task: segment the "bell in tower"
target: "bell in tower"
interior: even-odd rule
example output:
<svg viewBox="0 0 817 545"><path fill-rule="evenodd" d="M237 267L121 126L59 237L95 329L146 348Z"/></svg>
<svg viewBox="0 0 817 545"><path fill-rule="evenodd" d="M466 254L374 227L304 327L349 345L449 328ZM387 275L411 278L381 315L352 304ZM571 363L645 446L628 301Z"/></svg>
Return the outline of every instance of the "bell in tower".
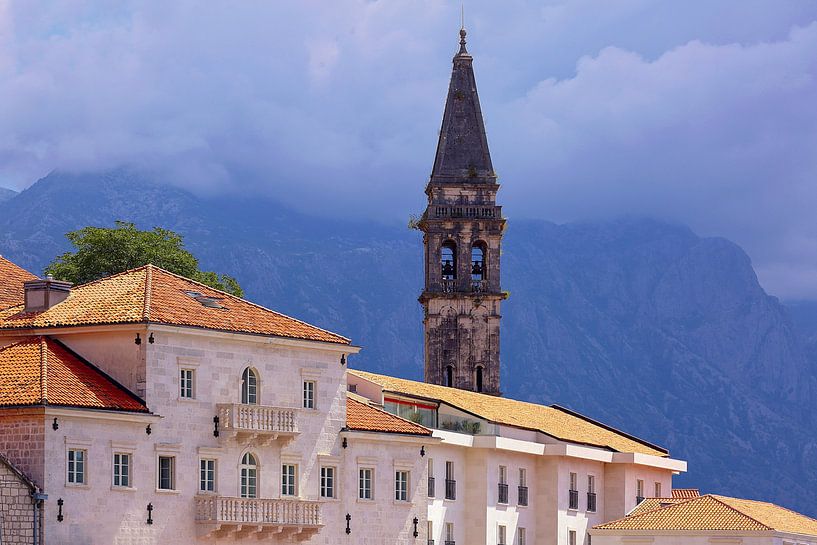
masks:
<svg viewBox="0 0 817 545"><path fill-rule="evenodd" d="M460 32L460 50L454 57L452 74L432 173L426 188L428 205L418 226L424 234L425 260L425 287L419 299L424 306L425 382L499 395L500 391L499 335L500 303L505 297L500 288L500 246L505 223L495 197L499 188L492 165L472 67L473 58L466 50L466 33L463 28Z"/></svg>

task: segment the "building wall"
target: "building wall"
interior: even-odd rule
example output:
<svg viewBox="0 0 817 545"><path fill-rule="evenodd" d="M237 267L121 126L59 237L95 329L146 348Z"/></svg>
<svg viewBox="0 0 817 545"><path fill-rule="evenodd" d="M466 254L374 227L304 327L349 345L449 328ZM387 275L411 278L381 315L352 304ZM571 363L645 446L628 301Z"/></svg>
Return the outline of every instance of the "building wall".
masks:
<svg viewBox="0 0 817 545"><path fill-rule="evenodd" d="M0 542L4 545L34 545L34 526L35 522L34 501L31 495L32 491L24 480L6 464L0 460Z"/></svg>
<svg viewBox="0 0 817 545"><path fill-rule="evenodd" d="M199 535L211 527L196 523L196 498L199 494L199 458L217 459L216 495L234 497L240 496L239 463L245 452L252 452L258 462L258 498L281 498L281 465L283 461L298 465L298 499L321 502L323 528L303 542L311 544L360 543L372 544L413 543L413 518L418 517L418 531L424 531L426 506L423 486L425 461L419 454L421 444L382 433L366 440L349 439L344 450L340 433L345 424L346 398L345 366L340 365L340 353L311 347L284 346L233 336L227 338L161 329L153 332L155 343L141 345L145 358L145 399L152 412L161 416L151 423L151 434L146 434L146 423L115 420L103 412L94 412L98 418L88 418L89 410L61 417L59 431L45 430L46 534L47 543L81 545L176 545L214 541ZM282 438L267 443L261 436L236 440L221 427L219 437L215 437L213 420L219 403L239 403L242 370L249 366L258 372L258 405L295 408L300 433L294 439ZM73 447L88 450L88 484L81 487L66 483L66 448ZM357 471L359 458L369 459L376 469L376 494L374 503L357 501ZM118 451L133 454L133 487L126 489L112 487L112 457ZM176 491L157 491L158 454L176 456ZM320 465L338 467L339 500L320 500ZM397 466L411 472L411 502L394 501L394 471ZM106 365L116 365L115 348L120 345L128 355L133 351L133 335L101 343L95 354L110 350ZM182 367L195 369L195 400L179 399L179 372ZM316 409L303 409L303 379L316 381ZM257 541L250 528L249 535L220 537L217 543L244 543ZM64 499L64 521L56 522L58 498ZM285 542L287 534L265 537L266 542ZM347 512L352 516L353 534L345 534ZM65 341L83 355L83 342ZM148 503L153 504L152 524L146 524Z"/></svg>
<svg viewBox="0 0 817 545"><path fill-rule="evenodd" d="M116 330L101 332L91 332L79 334L64 335L57 337L60 341L103 371L132 392L144 398L146 386L145 353L151 346L148 341L148 333L146 328L124 330ZM137 332L140 336L141 344L137 345L135 341Z"/></svg>
<svg viewBox="0 0 817 545"><path fill-rule="evenodd" d="M44 482L44 437L46 424L44 418L42 409L4 409L0 414L0 452L13 464L37 485L42 486Z"/></svg>

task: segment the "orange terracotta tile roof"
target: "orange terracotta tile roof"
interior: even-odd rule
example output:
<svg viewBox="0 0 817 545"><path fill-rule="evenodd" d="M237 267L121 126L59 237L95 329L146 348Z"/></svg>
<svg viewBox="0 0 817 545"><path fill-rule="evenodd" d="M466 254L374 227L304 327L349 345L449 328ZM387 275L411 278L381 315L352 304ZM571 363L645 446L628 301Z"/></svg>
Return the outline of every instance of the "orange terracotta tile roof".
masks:
<svg viewBox="0 0 817 545"><path fill-rule="evenodd" d="M729 531L762 532L774 531L813 536L817 536L817 520L770 503L713 495L704 495L599 525L593 528L601 530L694 531Z"/></svg>
<svg viewBox="0 0 817 545"><path fill-rule="evenodd" d="M152 323L203 328L224 331L267 335L344 344L350 344L349 339L268 309L151 265L142 267L104 278L74 288L66 300L45 311L38 313L24 313L21 305L0 312L0 329L19 329L130 323ZM215 307L205 306L201 301L214 303Z"/></svg>
<svg viewBox="0 0 817 545"><path fill-rule="evenodd" d="M681 499L689 499L699 497L700 493L699 489L695 488L674 488L672 491L672 498Z"/></svg>
<svg viewBox="0 0 817 545"><path fill-rule="evenodd" d="M631 516L653 510L670 505L686 501L691 498L676 498L646 498L629 512L627 516Z"/></svg>
<svg viewBox="0 0 817 545"><path fill-rule="evenodd" d="M58 341L40 335L22 339L0 348L0 406L52 405L145 412L149 411L140 399Z"/></svg>
<svg viewBox="0 0 817 545"><path fill-rule="evenodd" d="M555 406L550 407L503 397L497 397L464 390L360 371L350 369L349 373L379 385L387 392L417 397L447 404L472 414L487 421L541 432L563 441L606 448L618 452L633 452L665 457L670 455L666 450L589 419L577 413Z"/></svg>
<svg viewBox="0 0 817 545"><path fill-rule="evenodd" d="M429 429L375 407L369 405L351 397L347 397L347 416L346 427L351 430L407 434L428 436L432 433Z"/></svg>
<svg viewBox="0 0 817 545"><path fill-rule="evenodd" d="M22 304L24 298L23 282L38 279L35 275L0 256L0 309L6 308L10 306Z"/></svg>
<svg viewBox="0 0 817 545"><path fill-rule="evenodd" d="M349 373L380 385L387 392L426 399L447 404L494 423L538 431L563 441L606 448L614 451L638 453L664 457L668 456L668 451L570 411L557 406L545 406L453 388L413 381L350 369Z"/></svg>

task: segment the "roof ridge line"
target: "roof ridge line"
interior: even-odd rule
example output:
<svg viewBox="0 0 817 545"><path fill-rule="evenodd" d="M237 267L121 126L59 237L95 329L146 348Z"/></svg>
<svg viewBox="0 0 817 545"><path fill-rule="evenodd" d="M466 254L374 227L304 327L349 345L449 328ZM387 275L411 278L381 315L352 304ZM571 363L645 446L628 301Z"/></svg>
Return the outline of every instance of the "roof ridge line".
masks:
<svg viewBox="0 0 817 545"><path fill-rule="evenodd" d="M209 289L224 295L229 298L241 301L255 307L294 321L312 328L317 329L325 333L341 338L351 343L351 339L339 334L282 313L268 308L243 298L218 289L198 281L167 270L151 264L150 266L156 270Z"/></svg>
<svg viewBox="0 0 817 545"><path fill-rule="evenodd" d="M82 288L113 278L135 272L147 267L150 264L146 264L141 266L129 269L97 278L83 283L72 286L72 289Z"/></svg>
<svg viewBox="0 0 817 545"><path fill-rule="evenodd" d="M47 346L45 337L41 336L39 337L40 359L40 400L42 404L47 404L47 374L48 370L47 355Z"/></svg>
<svg viewBox="0 0 817 545"><path fill-rule="evenodd" d="M712 494L707 494L700 497L709 497L716 501L722 505L744 517L749 519L764 527L765 529L774 531L775 529L738 509L721 500L721 498L728 498L725 496L720 496ZM740 499L738 498L732 498L735 499Z"/></svg>
<svg viewBox="0 0 817 545"><path fill-rule="evenodd" d="M143 311L142 316L144 321L148 323L150 316L151 297L152 287L152 271L153 265L151 264L146 265L145 284L143 303Z"/></svg>

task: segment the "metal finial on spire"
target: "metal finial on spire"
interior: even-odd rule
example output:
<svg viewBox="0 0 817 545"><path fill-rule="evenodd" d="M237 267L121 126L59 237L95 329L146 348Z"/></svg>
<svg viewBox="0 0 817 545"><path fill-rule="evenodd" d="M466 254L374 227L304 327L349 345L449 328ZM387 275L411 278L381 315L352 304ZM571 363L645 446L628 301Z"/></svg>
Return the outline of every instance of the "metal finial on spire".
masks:
<svg viewBox="0 0 817 545"><path fill-rule="evenodd" d="M460 38L460 49L457 55L468 55L466 47L466 30L462 27L459 32Z"/></svg>

